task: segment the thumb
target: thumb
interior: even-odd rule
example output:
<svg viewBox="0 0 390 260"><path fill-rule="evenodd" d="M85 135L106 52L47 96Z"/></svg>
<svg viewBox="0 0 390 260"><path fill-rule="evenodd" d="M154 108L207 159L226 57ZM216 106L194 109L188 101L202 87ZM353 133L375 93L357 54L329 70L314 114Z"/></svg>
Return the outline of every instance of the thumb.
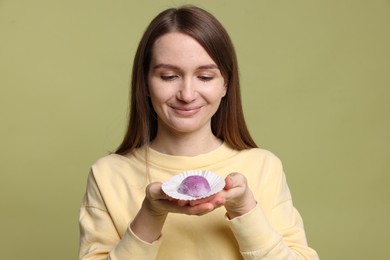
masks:
<svg viewBox="0 0 390 260"><path fill-rule="evenodd" d="M237 184L237 175L239 175L239 173L237 173L233 172L235 173L230 173L225 179L225 185L224 189L227 190L234 188Z"/></svg>
<svg viewBox="0 0 390 260"><path fill-rule="evenodd" d="M167 197L165 193L161 190L162 183L158 182L153 182L149 184L146 189L146 193L148 197L155 200L160 199L166 198Z"/></svg>

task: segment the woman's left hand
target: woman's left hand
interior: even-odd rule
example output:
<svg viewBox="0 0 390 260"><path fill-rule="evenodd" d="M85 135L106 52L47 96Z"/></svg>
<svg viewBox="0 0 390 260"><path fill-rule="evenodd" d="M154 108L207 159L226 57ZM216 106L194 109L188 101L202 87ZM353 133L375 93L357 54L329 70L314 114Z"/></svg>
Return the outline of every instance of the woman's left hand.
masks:
<svg viewBox="0 0 390 260"><path fill-rule="evenodd" d="M223 190L215 195L207 198L191 201L188 203L192 206L198 205L204 203L209 203L213 204L217 207L223 205L224 205L227 211L227 216L231 219L246 214L256 206L256 201L251 190L250 190L248 186L246 177L239 173L230 173L225 179L225 186Z"/></svg>

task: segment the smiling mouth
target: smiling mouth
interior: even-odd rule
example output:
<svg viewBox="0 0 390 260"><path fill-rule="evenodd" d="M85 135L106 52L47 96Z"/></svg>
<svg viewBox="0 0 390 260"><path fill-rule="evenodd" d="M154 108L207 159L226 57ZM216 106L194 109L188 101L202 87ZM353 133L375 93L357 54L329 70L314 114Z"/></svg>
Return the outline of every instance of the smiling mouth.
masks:
<svg viewBox="0 0 390 260"><path fill-rule="evenodd" d="M172 106L171 108L178 114L182 116L191 116L197 113L202 107L203 106L191 107L176 107Z"/></svg>
<svg viewBox="0 0 390 260"><path fill-rule="evenodd" d="M199 109L201 107L172 107L176 110L185 111L190 111Z"/></svg>

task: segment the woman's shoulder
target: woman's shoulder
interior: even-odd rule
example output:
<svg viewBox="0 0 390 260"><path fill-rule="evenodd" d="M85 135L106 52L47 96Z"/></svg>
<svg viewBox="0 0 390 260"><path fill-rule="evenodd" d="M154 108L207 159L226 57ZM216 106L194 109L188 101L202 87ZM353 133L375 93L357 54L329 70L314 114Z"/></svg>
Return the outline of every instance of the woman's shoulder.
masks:
<svg viewBox="0 0 390 260"><path fill-rule="evenodd" d="M97 159L93 164L92 166L101 166L114 164L123 163L126 159L126 157L118 154L112 153L111 153Z"/></svg>
<svg viewBox="0 0 390 260"><path fill-rule="evenodd" d="M133 158L113 153L104 156L98 159L91 165L90 172L94 177L95 180L102 185L107 182L111 183L115 183L133 179L133 174L138 174L143 166Z"/></svg>
<svg viewBox="0 0 390 260"><path fill-rule="evenodd" d="M107 173L120 171L127 168L133 163L131 163L131 159L132 158L121 155L113 153L104 156L98 159L92 164L91 168L94 173L104 172Z"/></svg>
<svg viewBox="0 0 390 260"><path fill-rule="evenodd" d="M243 156L248 156L257 158L261 158L274 161L276 162L280 162L280 160L278 156L274 153L269 150L263 148L257 147L259 148L251 148L239 151L237 152Z"/></svg>

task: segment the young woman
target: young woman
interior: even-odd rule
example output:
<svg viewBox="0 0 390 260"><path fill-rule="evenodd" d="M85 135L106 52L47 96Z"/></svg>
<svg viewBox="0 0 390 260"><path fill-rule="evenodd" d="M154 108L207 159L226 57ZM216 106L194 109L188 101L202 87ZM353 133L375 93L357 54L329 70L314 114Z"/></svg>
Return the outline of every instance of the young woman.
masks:
<svg viewBox="0 0 390 260"><path fill-rule="evenodd" d="M200 8L186 7L165 10L153 20L143 35L134 60L131 95L131 110L128 128L125 138L115 153L102 158L93 165L88 179L87 190L82 203L80 214L80 259L267 259L318 259L316 252L308 247L301 217L294 207L280 161L271 153L257 147L247 130L241 106L237 63L234 48L228 35L222 26L211 14ZM184 170L207 169L223 177L226 184L223 190L210 197L191 201L175 200L167 196L162 190L162 183Z"/></svg>

